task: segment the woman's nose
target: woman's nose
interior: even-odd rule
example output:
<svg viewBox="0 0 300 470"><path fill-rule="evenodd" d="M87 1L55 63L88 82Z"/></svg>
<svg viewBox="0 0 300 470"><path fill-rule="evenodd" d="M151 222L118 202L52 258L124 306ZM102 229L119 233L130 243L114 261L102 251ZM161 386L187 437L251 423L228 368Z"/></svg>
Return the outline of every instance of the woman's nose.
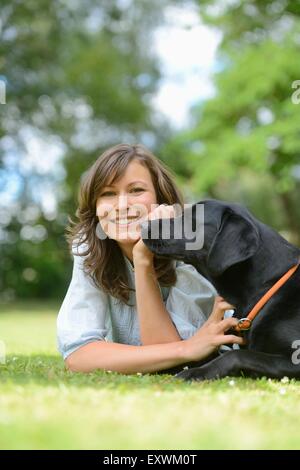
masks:
<svg viewBox="0 0 300 470"><path fill-rule="evenodd" d="M118 198L118 203L117 205L119 210L123 210L128 208L129 207L129 203L127 194L120 194Z"/></svg>

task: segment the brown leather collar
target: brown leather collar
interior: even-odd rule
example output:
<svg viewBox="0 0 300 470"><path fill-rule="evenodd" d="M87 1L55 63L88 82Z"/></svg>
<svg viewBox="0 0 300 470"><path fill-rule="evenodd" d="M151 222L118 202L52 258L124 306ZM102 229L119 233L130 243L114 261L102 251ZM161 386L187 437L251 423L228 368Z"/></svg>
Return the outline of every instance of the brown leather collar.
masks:
<svg viewBox="0 0 300 470"><path fill-rule="evenodd" d="M250 329L252 324L253 319L254 319L263 307L268 301L287 281L294 273L300 265L300 261L287 271L264 295L256 304L245 318L240 319L238 323L234 328L235 331L239 333Z"/></svg>

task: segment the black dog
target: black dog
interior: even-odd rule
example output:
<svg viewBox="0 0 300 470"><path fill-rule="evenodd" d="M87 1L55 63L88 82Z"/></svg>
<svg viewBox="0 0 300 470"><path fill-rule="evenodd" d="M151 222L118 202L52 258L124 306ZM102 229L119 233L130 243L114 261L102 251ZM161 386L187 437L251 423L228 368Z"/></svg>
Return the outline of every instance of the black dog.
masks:
<svg viewBox="0 0 300 470"><path fill-rule="evenodd" d="M170 239L164 240L161 236L162 221L156 219L142 226L142 238L151 251L160 256L182 260L186 263L191 264L214 285L219 294L236 307L235 316L239 319L244 318L269 289L292 267L298 265L300 258L300 250L288 242L272 229L256 219L242 205L214 200L205 200L196 204L185 210L182 216L182 235L186 223L197 225L197 216L196 205L204 204L204 246L198 250L187 250L186 243L193 241L182 237L174 237L174 225L180 218L171 219ZM247 344L244 348L227 352L201 366L182 371L176 376L188 380L202 380L241 375L252 377L262 377L281 378L285 376L292 378L300 378L300 266L286 282L267 302L255 318L250 329L245 334ZM158 239L149 238L156 231L160 234Z"/></svg>

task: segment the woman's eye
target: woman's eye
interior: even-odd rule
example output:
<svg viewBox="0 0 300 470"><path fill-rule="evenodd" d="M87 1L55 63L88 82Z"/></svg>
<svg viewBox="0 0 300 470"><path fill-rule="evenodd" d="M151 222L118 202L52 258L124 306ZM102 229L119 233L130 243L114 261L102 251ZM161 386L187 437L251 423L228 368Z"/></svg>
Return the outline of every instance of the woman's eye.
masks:
<svg viewBox="0 0 300 470"><path fill-rule="evenodd" d="M140 192L145 190L142 188L133 188L132 191L135 192Z"/></svg>
<svg viewBox="0 0 300 470"><path fill-rule="evenodd" d="M99 196L104 197L109 197L115 195L115 192L111 191L106 191L104 192ZM139 192L146 191L142 188L134 188L129 191L131 192Z"/></svg>

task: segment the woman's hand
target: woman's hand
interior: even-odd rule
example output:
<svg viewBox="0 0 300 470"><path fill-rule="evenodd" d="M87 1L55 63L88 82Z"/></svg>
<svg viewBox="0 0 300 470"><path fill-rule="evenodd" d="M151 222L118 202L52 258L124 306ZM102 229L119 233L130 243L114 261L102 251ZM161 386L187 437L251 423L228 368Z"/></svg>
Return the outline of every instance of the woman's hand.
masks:
<svg viewBox="0 0 300 470"><path fill-rule="evenodd" d="M203 359L211 354L222 344L234 344L232 343L244 344L244 339L238 336L232 335L225 335L225 332L232 328L238 323L238 319L232 318L223 319L225 311L234 308L234 307L225 301L221 296L216 297L212 313L203 326L190 338L183 341L184 349L184 354L188 362L189 361L194 361Z"/></svg>
<svg viewBox="0 0 300 470"><path fill-rule="evenodd" d="M142 239L140 238L133 248L133 263L135 267L141 265L146 267L151 266L153 265L153 261L154 255L147 247L144 243Z"/></svg>
<svg viewBox="0 0 300 470"><path fill-rule="evenodd" d="M141 237L134 246L133 249L133 260L134 266L140 265L147 266L153 266L153 261L154 255L147 247L143 241ZM175 208L171 205L166 205L162 204L154 210L148 214L145 220L152 220L162 218L173 218L175 215Z"/></svg>

